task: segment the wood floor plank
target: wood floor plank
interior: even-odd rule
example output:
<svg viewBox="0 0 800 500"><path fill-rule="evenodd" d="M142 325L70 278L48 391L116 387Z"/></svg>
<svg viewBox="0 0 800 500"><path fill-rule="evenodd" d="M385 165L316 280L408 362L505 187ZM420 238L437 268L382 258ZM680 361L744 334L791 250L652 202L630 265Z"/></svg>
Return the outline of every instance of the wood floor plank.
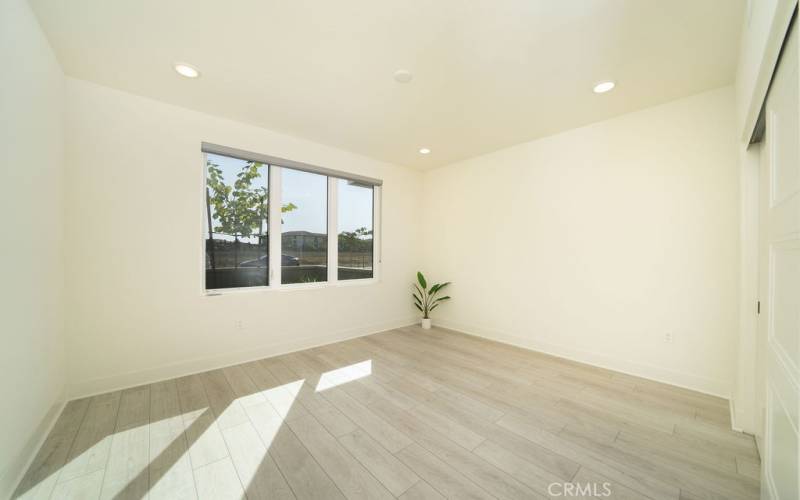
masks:
<svg viewBox="0 0 800 500"><path fill-rule="evenodd" d="M148 497L149 485L148 465L150 460L149 450L150 386L144 386L122 391L121 396L116 427L112 439L100 499L139 499Z"/></svg>
<svg viewBox="0 0 800 500"><path fill-rule="evenodd" d="M398 451L411 443L411 439L374 413L343 390L332 389L324 393L326 398L355 423L390 452Z"/></svg>
<svg viewBox="0 0 800 500"><path fill-rule="evenodd" d="M372 353L361 348L350 341L346 341L332 346L335 350L343 356L347 357L351 363L362 363L368 360L371 364L371 377L378 382L388 382L402 377L402 374L391 364L379 356L376 356Z"/></svg>
<svg viewBox="0 0 800 500"><path fill-rule="evenodd" d="M412 407L418 404L427 402L432 398L436 397L431 391L413 381L403 377L393 379L379 382L383 387L391 390L400 392L415 403Z"/></svg>
<svg viewBox="0 0 800 500"><path fill-rule="evenodd" d="M104 470L100 469L68 480L57 484L52 494L52 499L65 500L94 500L99 498L103 480Z"/></svg>
<svg viewBox="0 0 800 500"><path fill-rule="evenodd" d="M265 403L246 407L247 412L264 445L268 448L271 455L290 486L295 496L300 499L328 498L335 499L344 498L337 487L291 430L284 424L284 420L270 404Z"/></svg>
<svg viewBox="0 0 800 500"><path fill-rule="evenodd" d="M278 431L285 426L284 418L276 411L272 405L267 402L248 406L245 410L252 424L260 437L263 444L269 449Z"/></svg>
<svg viewBox="0 0 800 500"><path fill-rule="evenodd" d="M756 481L759 481L761 476L761 465L758 461L747 458L740 457L736 457L735 461L736 463L736 469L738 473Z"/></svg>
<svg viewBox="0 0 800 500"><path fill-rule="evenodd" d="M531 425L522 418L515 415L507 415L498 421L498 425L522 437L536 445L549 450L603 475L626 486L654 499L674 500L680 495L680 488L668 482L644 472L638 467L629 467L610 461L608 457L589 448L584 447L563 439L545 430ZM524 445L516 441L508 439L500 443L513 451Z"/></svg>
<svg viewBox="0 0 800 500"><path fill-rule="evenodd" d="M416 406L418 403L413 397L387 383L382 384L368 378L358 380L356 384L352 384L352 386L360 385L366 388L371 393L389 400L397 406L403 409L410 409Z"/></svg>
<svg viewBox="0 0 800 500"><path fill-rule="evenodd" d="M120 403L116 425L116 430L124 430L143 425L149 423L150 411L150 386L146 385L123 390L120 397Z"/></svg>
<svg viewBox="0 0 800 500"><path fill-rule="evenodd" d="M419 405L410 411L415 417L425 422L425 424L438 433L447 437L467 450L472 450L485 440L485 437L471 430L457 421L431 410L427 405Z"/></svg>
<svg viewBox="0 0 800 500"><path fill-rule="evenodd" d="M287 354L281 357L287 366L295 373L307 379L318 379L321 374L330 370L329 365L313 355L313 349L305 351L301 351Z"/></svg>
<svg viewBox="0 0 800 500"><path fill-rule="evenodd" d="M426 482L422 480L420 480L402 495L398 498L401 500L445 500L443 496Z"/></svg>
<svg viewBox="0 0 800 500"><path fill-rule="evenodd" d="M282 417L288 419L306 417L308 413L304 406L298 402L298 397L305 383L302 379L295 379L287 382L277 387L263 391L264 395Z"/></svg>
<svg viewBox="0 0 800 500"><path fill-rule="evenodd" d="M242 406L259 403L266 400L263 395L241 365L235 365L235 366L224 368L222 370L236 397Z"/></svg>
<svg viewBox="0 0 800 500"><path fill-rule="evenodd" d="M377 356L391 363L392 368L401 367L407 367L413 363L412 359L406 356L402 353L393 349L387 349L375 340L375 336L368 336L350 340L348 342L355 345L372 356Z"/></svg>
<svg viewBox="0 0 800 500"><path fill-rule="evenodd" d="M565 430L557 437L578 445L584 450L602 456L605 462L630 472L634 471L641 475L654 478L666 484L674 485L683 490L687 490L696 494L711 495L718 491L730 498L751 498L758 493L757 488L745 478L732 474L721 473L710 468L699 466L689 466L679 461L669 460L650 449L626 446L622 443L600 444L581 435L572 434Z"/></svg>
<svg viewBox="0 0 800 500"><path fill-rule="evenodd" d="M658 435L644 436L621 431L616 440L617 445L629 448L639 448L661 456L665 460L670 460L696 467L709 467L723 473L737 473L736 456L720 454L701 449L692 449L686 447L672 436L664 436Z"/></svg>
<svg viewBox="0 0 800 500"><path fill-rule="evenodd" d="M699 422L691 423L687 422L675 424L674 432L676 436L683 438L688 442L694 443L694 446L713 446L717 448L723 449L738 456L742 456L747 458L758 459L758 453L753 436L733 431L729 429L723 429L717 426Z"/></svg>
<svg viewBox="0 0 800 500"><path fill-rule="evenodd" d="M200 377L196 375L176 379L176 383L185 435L191 462L193 469L218 461L228 456L228 452L223 438L217 425L215 416L208 401Z"/></svg>
<svg viewBox="0 0 800 500"><path fill-rule="evenodd" d="M109 460L106 467L101 496L102 499L138 499L147 497L149 489L148 465L149 461L149 428L147 424L122 430L114 434L109 455Z"/></svg>
<svg viewBox="0 0 800 500"><path fill-rule="evenodd" d="M92 397L88 409L72 446L65 465L61 470L58 482L64 482L100 470L104 470L108 460L112 438L116 424L121 394L119 391Z"/></svg>
<svg viewBox="0 0 800 500"><path fill-rule="evenodd" d="M205 389L210 406L216 417L216 423L220 430L224 430L241 424L247 422L248 418L222 370L213 370L215 371L205 372L199 375Z"/></svg>
<svg viewBox="0 0 800 500"><path fill-rule="evenodd" d="M540 467L509 451L489 439L477 447L474 451L476 455L509 474L519 481L531 488L534 492L543 497L547 498L549 485L555 483L565 483L564 479Z"/></svg>
<svg viewBox="0 0 800 500"><path fill-rule="evenodd" d="M452 421L456 422L465 427L473 430L476 435L486 436L511 449L516 453L526 457L534 463L566 480L571 479L580 466L573 461L536 444L520 438L518 435L491 422L476 418L460 409L446 405L434 409L434 404L438 400L433 400L428 406L430 410L446 415ZM449 434L446 427L431 427L428 421L417 417L411 412L402 412L387 401L373 403L371 408L396 427L407 434L413 436L432 428L437 432L457 443L461 441L457 434ZM439 416L435 420L440 420Z"/></svg>
<svg viewBox="0 0 800 500"><path fill-rule="evenodd" d="M469 478L473 482L499 499L506 500L541 498L536 492L488 461L456 444L443 436L430 430L420 429L417 435L417 442L438 458Z"/></svg>
<svg viewBox="0 0 800 500"><path fill-rule="evenodd" d="M261 365L267 368L268 371L282 384L290 384L302 379L302 377L298 377L286 364L282 357L275 357L273 358L268 358L260 361Z"/></svg>
<svg viewBox="0 0 800 500"><path fill-rule="evenodd" d="M185 413L200 410L205 410L209 408L209 403L201 379L197 374L175 379L177 392L181 411Z"/></svg>
<svg viewBox="0 0 800 500"><path fill-rule="evenodd" d="M300 402L308 411L312 415L334 436L338 437L352 432L358 429L358 426L347 416L343 412L328 401L322 395L304 396L301 395Z"/></svg>
<svg viewBox="0 0 800 500"><path fill-rule="evenodd" d="M301 404L295 404L298 395L305 384L304 380L287 370L279 372L283 375L283 380L279 380L268 368L263 359L241 365L243 369L263 395L283 418L303 417L308 413Z"/></svg>
<svg viewBox="0 0 800 500"><path fill-rule="evenodd" d="M430 347L429 352L436 353L450 365L464 369L480 377L484 383L489 385L509 383L530 383L530 381L520 377L518 371L509 364L500 364L492 363L492 355L483 349L475 349L464 343L463 339L455 339L449 334L441 330L430 332L421 333L414 329L400 329L406 332L418 345Z"/></svg>
<svg viewBox="0 0 800 500"><path fill-rule="evenodd" d="M419 481L419 477L364 431L360 429L339 438L339 442L396 497L401 495Z"/></svg>
<svg viewBox="0 0 800 500"><path fill-rule="evenodd" d="M150 390L150 409L149 484L150 500L181 500L192 499L197 497L184 429L183 419L178 396L177 386L174 380L152 384Z"/></svg>
<svg viewBox="0 0 800 500"><path fill-rule="evenodd" d="M265 391L282 385L260 361L253 361L239 365L251 380L259 391Z"/></svg>
<svg viewBox="0 0 800 500"><path fill-rule="evenodd" d="M226 429L222 432L230 453L231 459L238 476L245 489L247 498L252 500L272 498L281 499L291 499L295 498L288 484L269 453L252 424L248 422Z"/></svg>
<svg viewBox="0 0 800 500"><path fill-rule="evenodd" d="M445 385L450 384L466 385L476 388L485 388L492 383L460 365L448 364L447 358L440 355L432 356L424 350L407 342L398 342L394 340L381 338L379 334L367 339L381 346L393 349L409 358L409 368L424 374Z"/></svg>
<svg viewBox="0 0 800 500"><path fill-rule="evenodd" d="M582 466L571 482L577 488L573 490L577 494L572 497L588 500L600 498L608 498L618 500L647 500L647 498L640 493L615 482Z"/></svg>
<svg viewBox="0 0 800 500"><path fill-rule="evenodd" d="M569 498L590 498L610 487L609 498L749 500L760 495L760 461L753 437L730 430L728 402L724 399L439 328L407 327L68 403L17 488L14 498L147 498L154 499L231 498L498 498L547 498L554 494L547 488L570 488Z"/></svg>
<svg viewBox="0 0 800 500"><path fill-rule="evenodd" d="M207 464L195 469L194 473L199 500L240 500L245 497L243 488L230 458L227 457L217 461Z"/></svg>
<svg viewBox="0 0 800 500"><path fill-rule="evenodd" d="M352 499L367 499L394 498L389 491L336 441L312 415L287 422L290 428L347 498Z"/></svg>
<svg viewBox="0 0 800 500"><path fill-rule="evenodd" d="M49 498L56 484L61 469L65 464L74 440L90 404L89 397L71 401L67 403L55 423L53 428L38 451L15 492L13 498Z"/></svg>
<svg viewBox="0 0 800 500"><path fill-rule="evenodd" d="M305 356L301 356L302 353L293 353L285 356L290 364L289 368L305 381L297 395L297 399L304 408L311 414L333 435L337 437L350 433L356 430L358 426L325 398L322 393L316 390L321 374L325 367L320 367L307 361Z"/></svg>
<svg viewBox="0 0 800 500"><path fill-rule="evenodd" d="M412 444L395 455L429 484L447 498L470 499L478 499L483 500L496 498L473 483L469 479L422 447L417 444Z"/></svg>
<svg viewBox="0 0 800 500"><path fill-rule="evenodd" d="M469 413L473 414L475 417L494 422L504 416L505 412L500 409L452 389L446 387L441 387L427 400L438 399L460 408Z"/></svg>
<svg viewBox="0 0 800 500"><path fill-rule="evenodd" d="M647 436L657 435L666 436L672 436L675 425L670 422L647 420L639 420L629 414L622 412L615 412L613 408L594 404L578 399L562 399L557 405L559 410L567 411L579 415L583 415L593 420L603 422L607 425L615 427L623 432Z"/></svg>

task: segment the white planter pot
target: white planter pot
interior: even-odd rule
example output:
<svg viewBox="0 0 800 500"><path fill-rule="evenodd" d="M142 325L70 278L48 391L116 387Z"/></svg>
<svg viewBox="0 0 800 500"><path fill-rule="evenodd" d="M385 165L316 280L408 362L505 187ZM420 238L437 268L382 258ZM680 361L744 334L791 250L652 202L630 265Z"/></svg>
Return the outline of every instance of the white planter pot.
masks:
<svg viewBox="0 0 800 500"><path fill-rule="evenodd" d="M431 328L431 319L429 318L427 319L422 319L421 321L421 325L423 329L427 329L426 330Z"/></svg>

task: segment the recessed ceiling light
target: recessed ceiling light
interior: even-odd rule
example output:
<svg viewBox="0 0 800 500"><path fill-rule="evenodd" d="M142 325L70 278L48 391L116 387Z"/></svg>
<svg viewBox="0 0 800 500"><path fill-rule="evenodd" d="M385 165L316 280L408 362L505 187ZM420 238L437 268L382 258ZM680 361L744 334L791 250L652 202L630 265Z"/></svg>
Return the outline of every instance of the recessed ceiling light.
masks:
<svg viewBox="0 0 800 500"><path fill-rule="evenodd" d="M185 77L190 78L196 78L200 76L199 70L192 66L188 64L184 63L175 63L174 68L179 74Z"/></svg>
<svg viewBox="0 0 800 500"><path fill-rule="evenodd" d="M397 70L394 74L394 78L396 82L401 83L409 83L413 79L413 75L409 70Z"/></svg>
<svg viewBox="0 0 800 500"><path fill-rule="evenodd" d="M611 81L605 81L596 84L593 88L593 92L598 94L605 93L611 90L615 87L615 82Z"/></svg>
<svg viewBox="0 0 800 500"><path fill-rule="evenodd" d="M420 148L419 151L420 154L426 155L432 152L431 151L429 148Z"/></svg>

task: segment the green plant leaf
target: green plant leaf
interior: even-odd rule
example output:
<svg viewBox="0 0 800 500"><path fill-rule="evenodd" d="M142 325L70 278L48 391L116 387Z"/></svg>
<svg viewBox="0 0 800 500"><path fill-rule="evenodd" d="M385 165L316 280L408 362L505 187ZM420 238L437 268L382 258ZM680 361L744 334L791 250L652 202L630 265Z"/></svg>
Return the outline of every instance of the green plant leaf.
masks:
<svg viewBox="0 0 800 500"><path fill-rule="evenodd" d="M419 283L423 289L427 289L427 283L425 279L425 278L421 272L418 272L417 275L417 279Z"/></svg>
<svg viewBox="0 0 800 500"><path fill-rule="evenodd" d="M446 283L436 284L431 287L431 294L434 295L439 292L451 283L452 282L444 282Z"/></svg>
<svg viewBox="0 0 800 500"><path fill-rule="evenodd" d="M424 312L422 308L422 307L419 306L421 305L415 304L415 307L419 310L423 312Z"/></svg>

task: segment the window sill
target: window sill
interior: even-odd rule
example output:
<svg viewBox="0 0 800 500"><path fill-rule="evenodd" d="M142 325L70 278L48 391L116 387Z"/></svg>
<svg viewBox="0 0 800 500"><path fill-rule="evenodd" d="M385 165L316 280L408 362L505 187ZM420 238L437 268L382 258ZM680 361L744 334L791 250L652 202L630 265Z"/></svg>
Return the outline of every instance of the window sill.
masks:
<svg viewBox="0 0 800 500"><path fill-rule="evenodd" d="M336 288L365 286L377 284L381 281L377 278L369 278L367 279L347 280L331 282L311 283L284 284L276 286L271 286L249 287L220 289L204 290L203 295L209 297L247 293L282 292Z"/></svg>

